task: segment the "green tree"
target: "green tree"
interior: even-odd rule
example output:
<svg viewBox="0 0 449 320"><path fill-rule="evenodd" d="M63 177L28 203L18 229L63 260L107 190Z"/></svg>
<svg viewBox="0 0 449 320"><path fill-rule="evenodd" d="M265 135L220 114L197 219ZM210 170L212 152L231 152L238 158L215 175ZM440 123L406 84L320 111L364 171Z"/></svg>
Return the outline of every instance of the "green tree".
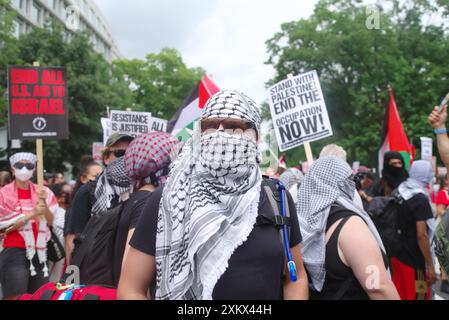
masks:
<svg viewBox="0 0 449 320"><path fill-rule="evenodd" d="M273 65L278 74L266 84L272 84L286 78L289 73L297 74L314 69L318 71L335 135L335 137L311 144L316 155L323 145L332 142L337 142L348 150L350 160L361 160L364 164L376 166L385 106L388 100L388 82L392 85L401 117L409 138L418 144L420 136L428 136L432 134L426 120L432 108L449 89L449 70L446 65L449 60L449 47L448 30L445 24L449 6L447 1L384 1L376 8L380 18L380 28L368 28L366 23L373 11L367 11L363 1L341 0L322 0L316 5L313 15L309 18L282 24L280 31L267 41L269 56L267 63ZM301 147L290 152L288 159L293 162L303 159L304 153ZM446 12L438 13L439 6L443 6Z"/></svg>
<svg viewBox="0 0 449 320"><path fill-rule="evenodd" d="M179 52L174 49L165 48L160 53L156 54L151 53L147 55L145 60L136 59L132 60L123 60L114 62L114 68L127 82L132 89L133 93L133 104L129 106L136 110L149 111L155 116L167 119L170 119L179 108L190 92L205 73L204 69L198 68L188 68L183 61Z"/></svg>
<svg viewBox="0 0 449 320"><path fill-rule="evenodd" d="M0 0L0 66L5 66L9 63L17 63L18 49L16 39L11 35L14 27L13 20L14 22L15 13L12 9L9 0ZM7 123L7 100L5 100L7 75L6 68L1 67L0 70L0 126Z"/></svg>
<svg viewBox="0 0 449 320"><path fill-rule="evenodd" d="M66 141L47 141L44 145L44 157L46 170L62 170L64 161L77 165L81 155L91 153L93 141L102 141L102 133L100 118L106 116L106 108L110 107L114 109L124 109L132 103L132 95L127 83L117 76L117 71L99 54L92 50L88 34L78 33L74 34L69 42L64 40L64 27L56 23L46 28L36 28L28 34L22 36L18 42L20 61L24 64L31 64L35 61L39 62L41 66L63 66L67 69L69 100L69 121L70 139ZM26 142L24 147L34 151L34 143Z"/></svg>

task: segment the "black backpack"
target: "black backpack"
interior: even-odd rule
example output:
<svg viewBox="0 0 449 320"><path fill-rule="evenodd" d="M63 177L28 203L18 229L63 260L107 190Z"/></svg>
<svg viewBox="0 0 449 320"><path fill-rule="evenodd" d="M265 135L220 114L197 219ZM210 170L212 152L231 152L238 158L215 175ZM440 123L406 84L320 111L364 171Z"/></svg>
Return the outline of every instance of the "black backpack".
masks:
<svg viewBox="0 0 449 320"><path fill-rule="evenodd" d="M392 194L392 196L386 197L375 197L371 203L368 206L367 210L373 221L379 233L385 247L386 253L389 258L396 256L401 251L403 244L403 237L400 222L400 214L399 209L404 202L404 200L396 189Z"/></svg>
<svg viewBox="0 0 449 320"><path fill-rule="evenodd" d="M113 208L97 215L92 216L82 233L75 238L75 249L71 258L71 265L77 266L80 271L80 282L87 285L98 285L117 286L118 279L114 278L112 265L114 256L115 242L119 223L121 215L125 202Z"/></svg>

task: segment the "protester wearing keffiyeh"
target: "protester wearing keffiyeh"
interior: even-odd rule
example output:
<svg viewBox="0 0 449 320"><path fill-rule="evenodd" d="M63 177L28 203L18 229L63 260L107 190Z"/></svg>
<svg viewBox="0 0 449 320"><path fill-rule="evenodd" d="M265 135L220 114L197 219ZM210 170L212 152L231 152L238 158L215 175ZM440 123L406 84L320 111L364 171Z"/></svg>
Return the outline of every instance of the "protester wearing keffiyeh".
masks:
<svg viewBox="0 0 449 320"><path fill-rule="evenodd" d="M325 253L326 249L325 232L326 224L330 213L331 205L336 203L360 216L367 224L378 243L382 251L385 252L383 244L375 226L367 213L362 209L353 205L353 198L355 190L355 183L348 178L352 175L352 171L348 164L342 160L334 156L319 158L311 168L300 188L299 192L297 208L298 215L301 231L303 237L302 250L304 263L309 273L312 285L318 291L322 290L325 279L326 272L325 267Z"/></svg>
<svg viewBox="0 0 449 320"><path fill-rule="evenodd" d="M259 166L260 158L258 146L255 140L243 134L231 134L220 131L210 134L202 134L198 125L191 140L185 146L182 153L175 163L163 193L160 207L156 248L157 284L156 299L211 299L215 285L228 266L228 261L235 250L244 243L253 229L258 213L258 205L261 188L262 176ZM202 119L219 118L227 118L243 120L254 124L258 132L260 125L260 115L258 106L244 94L234 91L221 91L210 99L204 109Z"/></svg>
<svg viewBox="0 0 449 320"><path fill-rule="evenodd" d="M167 178L169 165L171 161L175 159L176 153L176 146L179 145L179 141L169 134L161 132L152 132L140 136L133 140L126 151L125 158L126 171L128 176L132 182L132 186L133 190L137 190L144 185L151 184L157 187L161 184L164 184Z"/></svg>
<svg viewBox="0 0 449 320"><path fill-rule="evenodd" d="M20 200L18 194L18 189L16 181L0 189L0 231L14 225L20 219L24 218L26 214L32 213L39 200L37 186L30 182L29 184L31 199L27 200ZM30 275L35 277L36 273L35 267L32 262L33 258L37 254L39 262L43 265L43 270L44 277L48 277L47 256L46 244L49 239L51 234L46 222L36 218L35 221L38 229L37 240L35 238L32 227L32 222L28 221L23 228L17 231L24 240L26 249L26 257L30 262ZM36 164L36 155L29 153L17 153L10 158L11 167L22 161L27 161L32 164ZM44 187L47 196L46 201L48 208L53 213L58 209L58 203L53 193L48 188Z"/></svg>
<svg viewBox="0 0 449 320"><path fill-rule="evenodd" d="M431 199L428 193L425 188L432 181L434 174L433 175L432 165L427 161L421 160L419 161L415 161L412 165L409 174L409 178L399 186L399 192L401 196L405 201L409 200L418 194L423 194L427 199L431 208L433 208ZM436 227L436 222L434 218L427 220L427 224L430 230L429 239L431 243L433 239L434 233ZM434 214L435 217L435 211Z"/></svg>
<svg viewBox="0 0 449 320"><path fill-rule="evenodd" d="M108 166L98 180L95 191L95 202L92 208L92 215L96 215L102 212L104 212L111 208L115 200L121 202L126 200L126 199L129 194L131 183L126 171L124 156L115 160L110 164Z"/></svg>

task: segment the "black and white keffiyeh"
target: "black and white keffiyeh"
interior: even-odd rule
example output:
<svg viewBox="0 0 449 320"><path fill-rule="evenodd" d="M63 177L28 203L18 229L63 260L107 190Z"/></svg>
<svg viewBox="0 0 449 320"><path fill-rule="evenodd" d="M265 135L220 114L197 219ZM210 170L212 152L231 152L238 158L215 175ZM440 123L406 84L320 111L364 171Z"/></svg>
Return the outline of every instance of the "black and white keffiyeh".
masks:
<svg viewBox="0 0 449 320"><path fill-rule="evenodd" d="M131 182L127 174L124 157L120 157L109 164L98 180L95 192L95 202L92 208L92 215L96 215L111 208L112 202L115 197L120 199L130 191L131 186Z"/></svg>
<svg viewBox="0 0 449 320"><path fill-rule="evenodd" d="M172 300L193 299L211 300L216 283L228 267L228 261L235 250L246 241L256 222L262 177L259 167L260 159L258 145L253 139L241 134L237 135L218 131L212 134L202 135L198 124L192 139L186 143L183 151L174 164L162 196L158 220L156 248L156 299ZM260 122L259 109L252 100L240 93L233 91L223 91L218 93L209 100L204 110L202 119L209 118L237 118L252 122L259 128Z"/></svg>
<svg viewBox="0 0 449 320"><path fill-rule="evenodd" d="M368 214L362 208L356 207L353 203L353 199L355 188L355 183L349 179L352 173L352 171L348 164L342 160L334 156L322 157L314 163L301 186L299 190L297 209L299 222L303 238L302 247L303 260L311 278L311 283L316 291L321 291L323 287L326 273L325 266L325 251L326 247L325 234L326 223L330 213L331 205L336 203L357 214L364 219L379 245L382 251L385 252L383 244L375 226Z"/></svg>

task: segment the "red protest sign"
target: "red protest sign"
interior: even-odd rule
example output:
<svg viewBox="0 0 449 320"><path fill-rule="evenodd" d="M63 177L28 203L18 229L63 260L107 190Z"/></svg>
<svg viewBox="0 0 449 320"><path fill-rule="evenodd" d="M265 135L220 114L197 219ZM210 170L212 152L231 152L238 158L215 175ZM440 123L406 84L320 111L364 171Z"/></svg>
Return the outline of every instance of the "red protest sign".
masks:
<svg viewBox="0 0 449 320"><path fill-rule="evenodd" d="M66 73L64 68L48 67L36 67L8 66L8 73L9 105L9 138L23 140L48 139L68 139L69 135L68 120L68 103L67 92Z"/></svg>

